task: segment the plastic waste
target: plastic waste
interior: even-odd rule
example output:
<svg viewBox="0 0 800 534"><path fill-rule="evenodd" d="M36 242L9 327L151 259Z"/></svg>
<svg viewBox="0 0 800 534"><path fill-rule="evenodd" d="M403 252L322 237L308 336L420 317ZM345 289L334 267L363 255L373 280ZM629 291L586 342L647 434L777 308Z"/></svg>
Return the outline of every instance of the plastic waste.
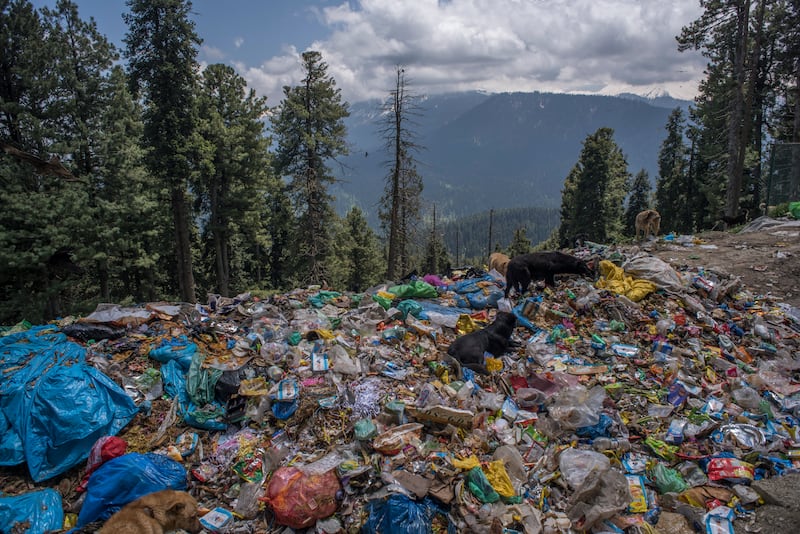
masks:
<svg viewBox="0 0 800 534"><path fill-rule="evenodd" d="M469 470L466 477L469 490L480 502L487 503L497 502L501 497L493 487L480 467L476 466Z"/></svg>
<svg viewBox="0 0 800 534"><path fill-rule="evenodd" d="M303 529L312 525L319 519L327 517L334 513L339 506L335 496L342 488L335 470L331 470L322 474L308 474L296 467L281 467L273 473L269 481L264 499L272 510L278 523L296 529Z"/></svg>
<svg viewBox="0 0 800 534"><path fill-rule="evenodd" d="M360 529L360 534L372 534L378 532L382 534L394 534L425 533L431 531L431 524L434 516L439 515L447 517L447 512L428 497L418 502L402 494L393 494L384 499L373 499L368 502L366 508L368 515L367 519Z"/></svg>
<svg viewBox="0 0 800 534"><path fill-rule="evenodd" d="M0 496L0 529L4 532L24 532L28 534L42 534L53 531L59 531L63 528L64 516L62 505L62 498L59 492L50 488L15 496Z"/></svg>
<svg viewBox="0 0 800 534"><path fill-rule="evenodd" d="M599 414L606 396L605 390L600 386L596 386L589 390L582 386L577 386L572 388L564 389L554 396L553 403L548 409L550 416L564 427L570 429L591 426L597 424L600 418Z"/></svg>
<svg viewBox="0 0 800 534"><path fill-rule="evenodd" d="M559 459L559 466L563 478L572 489L578 488L592 471L605 472L609 470L610 466L610 460L604 455L594 451L568 448L561 452Z"/></svg>
<svg viewBox="0 0 800 534"><path fill-rule="evenodd" d="M131 421L138 411L131 398L114 381L97 369L87 364L85 347L69 341L63 333L57 333L53 326L35 328L2 338L2 353L3 378L0 382L0 427L3 431L0 437L0 465L16 465L26 461L31 477L37 482L51 478L85 461L94 443L101 437L115 434Z"/></svg>
<svg viewBox="0 0 800 534"><path fill-rule="evenodd" d="M631 444L629 440L624 438L597 437L593 439L592 444L593 448L597 451L604 451L608 450L615 451L631 451Z"/></svg>
<svg viewBox="0 0 800 534"><path fill-rule="evenodd" d="M95 521L107 519L126 504L146 494L166 489L183 490L187 488L186 471L180 463L165 456L152 453L130 453L108 460L92 474L88 482L87 493L79 514L77 525L79 527Z"/></svg>

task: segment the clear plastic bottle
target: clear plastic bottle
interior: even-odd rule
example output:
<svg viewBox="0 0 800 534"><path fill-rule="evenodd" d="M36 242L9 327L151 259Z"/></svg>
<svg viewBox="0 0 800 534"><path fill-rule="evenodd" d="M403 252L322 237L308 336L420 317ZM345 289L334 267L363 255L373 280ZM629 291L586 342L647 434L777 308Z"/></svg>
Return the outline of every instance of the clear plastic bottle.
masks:
<svg viewBox="0 0 800 534"><path fill-rule="evenodd" d="M595 450L600 451L610 450L615 451L621 451L625 452L631 450L631 444L628 439L622 438L618 438L598 437L593 440L592 444Z"/></svg>

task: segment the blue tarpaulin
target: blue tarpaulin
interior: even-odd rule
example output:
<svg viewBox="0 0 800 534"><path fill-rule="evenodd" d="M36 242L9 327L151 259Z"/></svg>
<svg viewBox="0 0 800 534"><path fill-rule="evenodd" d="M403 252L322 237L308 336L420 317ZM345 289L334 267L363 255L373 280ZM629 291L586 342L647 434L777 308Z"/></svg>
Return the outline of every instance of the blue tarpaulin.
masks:
<svg viewBox="0 0 800 534"><path fill-rule="evenodd" d="M100 466L90 477L85 498L78 517L77 528L99 520L105 520L130 502L150 493L167 489L185 490L187 486L186 470L180 463L166 456L153 453L129 453L109 460Z"/></svg>
<svg viewBox="0 0 800 534"><path fill-rule="evenodd" d="M194 427L210 430L225 430L227 426L225 419L225 408L219 401L212 399L206 399L206 403L201 407L193 402L187 383L193 361L195 362L195 368L199 368L199 362L198 358L202 358L197 349L197 345L188 341L184 336L170 340L166 340L158 347L150 352L150 356L164 363L161 368L165 392L170 396L178 399L178 412L186 423Z"/></svg>
<svg viewBox="0 0 800 534"><path fill-rule="evenodd" d="M93 445L101 437L115 434L131 421L137 411L135 404L115 382L85 361L86 348L71 341L53 325L46 325L0 338L0 461L0 465L16 465L26 462L32 478L36 483L62 473L86 460Z"/></svg>
<svg viewBox="0 0 800 534"><path fill-rule="evenodd" d="M62 498L59 492L51 488L16 496L0 496L0 532L15 532L29 534L42 534L53 531L58 531L62 529L64 520Z"/></svg>

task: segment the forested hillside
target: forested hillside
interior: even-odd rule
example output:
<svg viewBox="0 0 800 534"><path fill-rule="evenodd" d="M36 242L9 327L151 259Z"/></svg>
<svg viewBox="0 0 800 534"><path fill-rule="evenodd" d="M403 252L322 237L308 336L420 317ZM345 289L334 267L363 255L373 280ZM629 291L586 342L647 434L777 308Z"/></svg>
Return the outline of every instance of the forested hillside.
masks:
<svg viewBox="0 0 800 534"><path fill-rule="evenodd" d="M452 252L455 265L470 264L479 265L486 262L490 252L497 250L506 251L513 240L515 232L522 229L533 247L546 239L559 224L558 210L554 208L527 207L525 208L509 208L478 213L460 218L442 225L442 231L447 249Z"/></svg>

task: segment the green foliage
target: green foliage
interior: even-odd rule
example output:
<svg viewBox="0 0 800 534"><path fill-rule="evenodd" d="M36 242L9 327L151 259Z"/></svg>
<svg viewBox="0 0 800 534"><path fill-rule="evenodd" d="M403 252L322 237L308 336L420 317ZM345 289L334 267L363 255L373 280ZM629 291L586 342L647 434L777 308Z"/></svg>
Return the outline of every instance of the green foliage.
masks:
<svg viewBox="0 0 800 534"><path fill-rule="evenodd" d="M515 230L512 241L507 250L507 255L512 258L516 256L529 253L532 248L531 241L527 238L525 228L522 227Z"/></svg>
<svg viewBox="0 0 800 534"><path fill-rule="evenodd" d="M635 218L638 213L651 207L651 186L649 177L646 171L642 168L635 176L628 199L627 205L624 217L625 221L625 230L627 235L632 236L635 231Z"/></svg>
<svg viewBox="0 0 800 534"><path fill-rule="evenodd" d="M623 223L623 204L630 178L625 157L613 139L613 131L609 128L601 128L585 139L579 160L566 179L562 193L561 216L561 224L559 230L560 245L565 246L578 236L597 242L614 241L622 237Z"/></svg>
<svg viewBox="0 0 800 534"><path fill-rule="evenodd" d="M339 220L334 235L335 260L332 264L332 273L330 285L334 288L357 292L362 291L376 284L382 279L384 262L377 237L368 224L363 212L357 207L352 207L343 220Z"/></svg>
<svg viewBox="0 0 800 534"><path fill-rule="evenodd" d="M275 167L277 176L289 177L288 192L297 221L292 257L296 263L294 271L303 283L320 283L328 276L331 238L330 231L333 218L332 198L327 189L335 179L327 166L328 161L347 154L346 133L343 119L349 115L347 103L342 102L340 90L336 87L334 79L327 74L327 65L319 52L311 51L301 54L305 76L300 85L293 87L284 86L284 98L272 118L272 130L276 139Z"/></svg>
<svg viewBox="0 0 800 534"><path fill-rule="evenodd" d="M692 229L692 218L688 210L692 200L689 196L694 191L689 182L689 169L686 155L688 151L684 142L684 133L685 123L682 111L678 107L672 111L666 126L667 136L661 146L658 159L659 171L656 190L656 208L661 215L661 228L665 231L675 231L681 233L690 233Z"/></svg>
<svg viewBox="0 0 800 534"><path fill-rule="evenodd" d="M441 227L447 249L454 259L456 267L467 264L480 265L488 261L490 236L489 231L491 226L491 251L499 251L508 248L512 242L517 231L522 227L532 243L538 243L545 239L558 224L558 214L555 208L529 207L488 211L442 223Z"/></svg>
<svg viewBox="0 0 800 534"><path fill-rule="evenodd" d="M260 119L267 112L266 99L257 97L253 90L247 91L245 81L229 66L216 64L208 66L203 73L199 103L201 120L199 134L203 147L202 153L203 169L195 183L194 190L199 217L206 223L201 229L203 252L208 267L202 271L216 275L205 284L219 294L227 295L239 293L256 284L248 268L257 262L266 262L266 254L259 248L246 246L263 232L264 226L259 217L262 204L260 193L268 188L268 181L274 181L270 173L270 158L267 150L269 141L263 134L264 126Z"/></svg>
<svg viewBox="0 0 800 534"><path fill-rule="evenodd" d="M130 12L123 17L129 28L125 39L131 88L135 96L142 96L144 103L144 120L143 141L147 148L146 163L152 175L164 183L169 195L168 200L173 219L175 250L175 275L182 300L194 302L196 297L193 267L193 243L195 231L189 200L189 186L197 171L201 139L197 136L198 118L196 102L197 92L197 47L201 42L189 17L191 2L183 0L163 0L156 2L145 0L129 0Z"/></svg>
<svg viewBox="0 0 800 534"><path fill-rule="evenodd" d="M440 274L447 273L451 265L446 247L440 234L432 230L429 235L425 248L424 260L422 262L422 268L425 274Z"/></svg>

